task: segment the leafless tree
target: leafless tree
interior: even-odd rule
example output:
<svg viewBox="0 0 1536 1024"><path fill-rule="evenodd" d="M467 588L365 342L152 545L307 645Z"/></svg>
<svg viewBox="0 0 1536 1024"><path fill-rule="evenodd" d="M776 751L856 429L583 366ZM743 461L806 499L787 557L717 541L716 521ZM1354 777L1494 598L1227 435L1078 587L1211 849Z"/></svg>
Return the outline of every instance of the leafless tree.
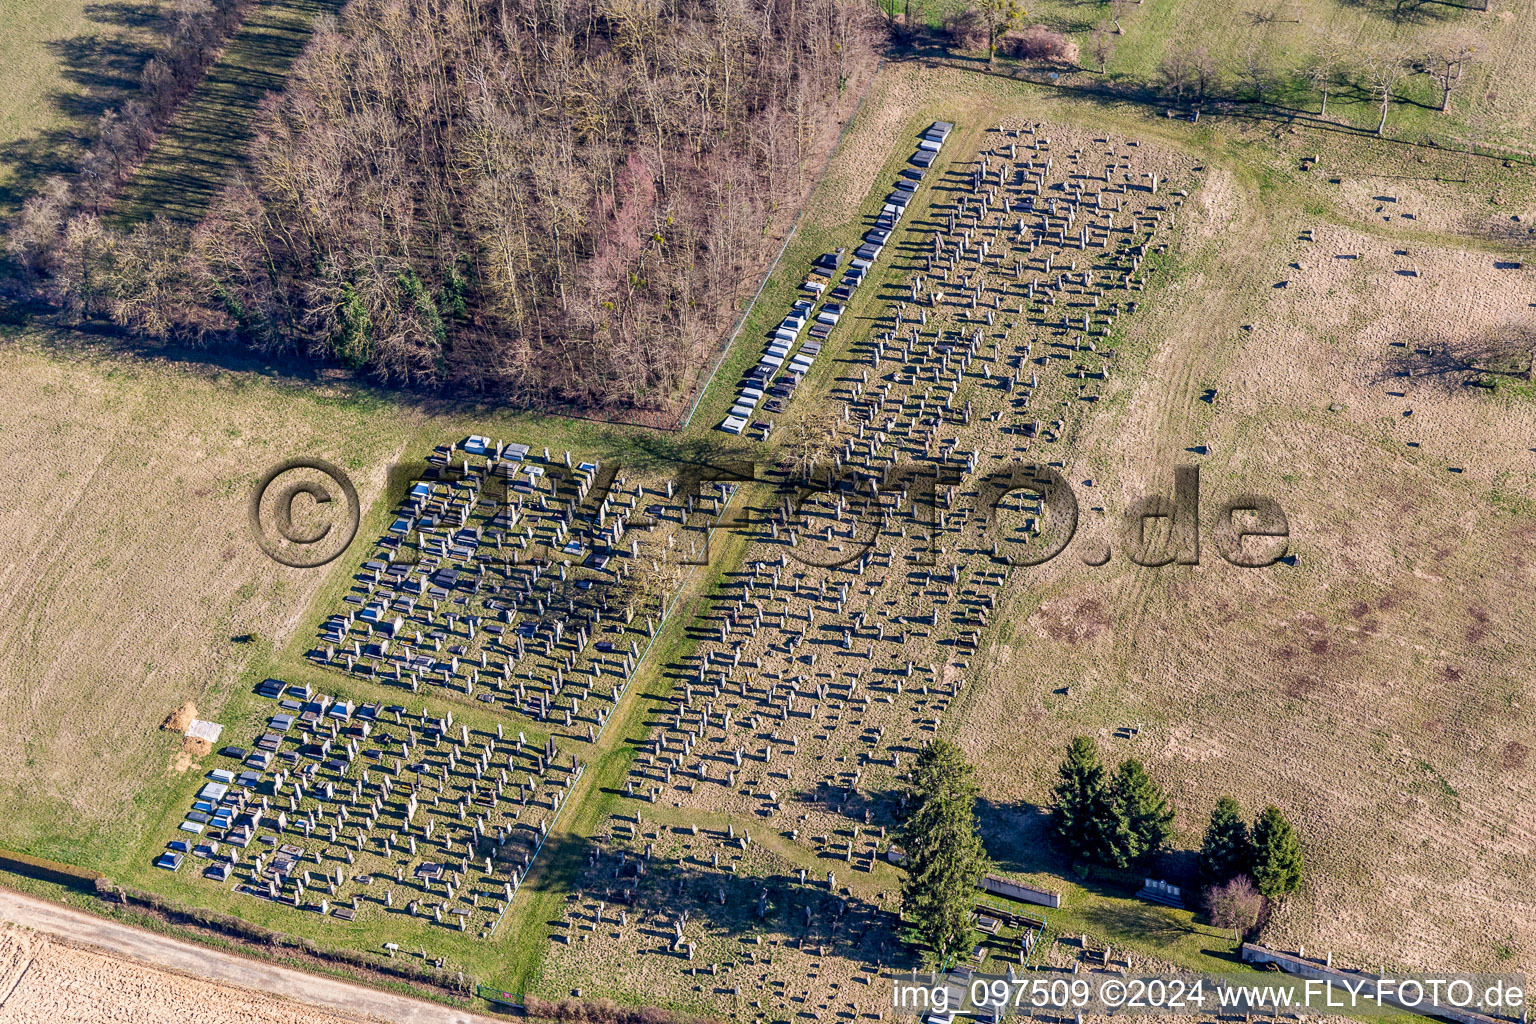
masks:
<svg viewBox="0 0 1536 1024"><path fill-rule="evenodd" d="M670 597L678 581L680 570L671 552L663 552L654 557L642 556L629 576L627 594L634 612L643 615L654 615L659 618L665 611Z"/></svg>
<svg viewBox="0 0 1536 1024"><path fill-rule="evenodd" d="M48 178L39 192L26 201L17 219L5 235L6 250L16 262L28 282L35 282L47 268L47 264L64 231L72 200L69 184L62 176L55 175Z"/></svg>
<svg viewBox="0 0 1536 1024"><path fill-rule="evenodd" d="M1396 46L1384 45L1366 52L1360 67L1363 83L1369 92L1380 104L1380 116L1375 132L1379 137L1384 134L1388 113L1396 88L1406 73L1407 61L1404 52Z"/></svg>
<svg viewBox="0 0 1536 1024"><path fill-rule="evenodd" d="M837 423L830 413L806 415L795 421L785 439L784 451L790 472L802 483L809 483L818 471L825 470L830 473L830 460L839 447Z"/></svg>
<svg viewBox="0 0 1536 1024"><path fill-rule="evenodd" d="M1263 910L1264 898L1246 875L1238 875L1227 882L1210 888L1206 893L1206 902L1211 921L1215 927L1233 930L1234 941L1240 939L1242 934L1253 928Z"/></svg>
<svg viewBox="0 0 1536 1024"><path fill-rule="evenodd" d="M1248 12L1248 16L1254 25L1269 25L1281 21L1280 15L1282 10L1282 0L1271 0L1267 6L1253 8Z"/></svg>
<svg viewBox="0 0 1536 1024"><path fill-rule="evenodd" d="M1216 61L1203 45L1190 50L1190 63L1197 99L1204 100L1218 79L1218 69Z"/></svg>
<svg viewBox="0 0 1536 1024"><path fill-rule="evenodd" d="M1108 21L1102 20L1095 25L1090 37L1089 42L1089 52L1098 65L1101 74L1106 73L1108 62L1114 54L1115 46L1115 32Z"/></svg>
<svg viewBox="0 0 1536 1024"><path fill-rule="evenodd" d="M1437 81L1441 89L1438 110L1443 111L1447 110L1452 91L1460 81L1465 67L1475 59L1476 45L1472 37L1462 34L1454 34L1438 40L1422 58L1424 70Z"/></svg>
<svg viewBox="0 0 1536 1024"><path fill-rule="evenodd" d="M1194 74L1189 52L1180 46L1176 46L1168 52L1160 63L1158 69L1161 90L1166 95L1170 95L1176 100L1182 101L1187 91L1193 88Z"/></svg>
<svg viewBox="0 0 1536 1024"><path fill-rule="evenodd" d="M1260 42L1251 42L1237 62L1236 72L1239 79L1246 87L1253 102L1264 105L1275 82L1275 72L1269 55Z"/></svg>
<svg viewBox="0 0 1536 1024"><path fill-rule="evenodd" d="M1125 31L1120 21L1127 15L1131 0L1110 0L1108 8L1109 18L1112 23L1115 34L1123 35Z"/></svg>
<svg viewBox="0 0 1536 1024"><path fill-rule="evenodd" d="M1313 32L1313 43L1311 52L1303 68L1304 75L1320 97L1319 116L1326 118L1328 99L1341 71L1346 65L1350 47L1346 40L1326 26L1315 26Z"/></svg>

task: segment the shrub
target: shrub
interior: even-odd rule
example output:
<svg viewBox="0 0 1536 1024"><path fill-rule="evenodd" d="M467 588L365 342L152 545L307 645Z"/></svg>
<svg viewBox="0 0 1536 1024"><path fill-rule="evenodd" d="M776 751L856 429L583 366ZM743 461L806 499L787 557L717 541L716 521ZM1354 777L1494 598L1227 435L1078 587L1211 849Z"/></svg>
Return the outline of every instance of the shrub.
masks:
<svg viewBox="0 0 1536 1024"><path fill-rule="evenodd" d="M988 43L988 30L979 12L972 9L947 16L944 23L944 30L953 48L960 50L978 50L986 47Z"/></svg>
<svg viewBox="0 0 1536 1024"><path fill-rule="evenodd" d="M550 1001L531 994L524 997L524 1010L529 1017L558 1021L568 1024L710 1024L706 1018L698 1018L651 1006L629 1007L619 1006L608 1000L588 1001L572 998Z"/></svg>
<svg viewBox="0 0 1536 1024"><path fill-rule="evenodd" d="M1007 56L1022 60L1036 60L1067 64L1077 64L1079 55L1078 44L1063 33L1051 30L1042 25L1035 25L1025 29L1006 33L999 42L999 51Z"/></svg>
<svg viewBox="0 0 1536 1024"><path fill-rule="evenodd" d="M1263 908L1264 898L1255 888L1251 880L1246 875L1238 875L1226 882L1206 890L1205 899L1212 923L1215 927L1232 929L1235 940L1254 927Z"/></svg>

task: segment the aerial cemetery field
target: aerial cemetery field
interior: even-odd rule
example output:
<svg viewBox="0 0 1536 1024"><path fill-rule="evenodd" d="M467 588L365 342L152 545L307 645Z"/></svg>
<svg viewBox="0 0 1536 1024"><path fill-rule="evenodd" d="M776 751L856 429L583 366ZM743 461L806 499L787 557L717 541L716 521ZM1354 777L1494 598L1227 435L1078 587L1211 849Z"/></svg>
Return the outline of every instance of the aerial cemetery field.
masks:
<svg viewBox="0 0 1536 1024"><path fill-rule="evenodd" d="M770 1014L805 1006L826 1014L873 997L867 973L902 956L889 911L895 877L888 860L898 770L927 737L952 732L973 754L986 781L982 826L1003 869L1065 896L1047 936L1086 929L1152 956L1188 963L1193 946L1215 942L1186 916L1085 885L1050 846L1043 816L1064 738L1086 731L1117 756L1135 754L1171 783L1189 847L1219 793L1251 806L1274 800L1300 819L1317 878L1270 922L1272 939L1426 965L1446 959L1493 968L1529 961L1532 939L1521 879L1530 868L1529 697L1520 673L1531 570L1523 552L1531 413L1525 379L1457 371L1509 361L1536 284L1517 256L1530 186L1471 161L1256 132L1218 143L1203 129L1162 125L1109 133L1049 115L1013 118L930 100L943 81L917 72L883 82L882 135L921 131L933 116L961 124L890 243L897 251L848 305L860 331L822 351L794 393L813 429L789 433L777 464L790 474L807 460L849 483L841 494L790 501L776 488L755 505L760 521L739 570L718 585L688 653L667 666L673 684L582 873L542 976L588 993L613 989L590 965L650 948L635 994L670 984L679 997ZM1059 467L1076 490L1082 519L1072 546L1045 566L1014 568L991 554L993 541L1038 543L1029 500L1004 511L990 536L964 520L991 462L1012 455ZM1202 565L1146 569L1124 559L1119 516L1145 493L1170 493L1175 465L1202 467ZM1062 237L1036 207L1019 245L1016 215L981 210L981 196L1028 195L1048 153L1056 175L1040 198L1110 191L1145 250L1148 281L1124 282L1116 236ZM1288 560L1264 569L1238 569L1212 548L1211 515L1227 497L1254 490L1277 498L1292 524ZM924 515L898 484L871 494L866 485L897 455L970 471ZM988 966L1011 962L1031 931L1028 921L1000 929ZM907 88L924 94L905 122L891 113ZM850 209L847 191L823 197L829 209ZM851 248L857 231L816 241ZM938 540L921 527L949 517Z"/></svg>
<svg viewBox="0 0 1536 1024"><path fill-rule="evenodd" d="M862 972L902 961L892 928L888 831L896 822L900 770L977 686L971 663L993 610L1020 585L1009 554L1040 544L1038 500L1016 494L992 536L976 522L985 480L1021 457L1045 463L1117 367L1112 325L1143 295L1151 266L1196 179L1193 160L1119 136L1021 120L955 131L932 171L926 210L897 229L889 271L873 296L874 328L845 349L817 406L841 407L814 470L841 484L808 501L791 485L756 512L743 563L712 590L710 611L690 626L692 648L665 668L674 690L650 715L651 735L625 781L625 797L591 851L582 902L573 908L551 969L574 980L637 942L647 952L649 925L673 928L692 962L735 960L765 932L773 944L767 978L785 984L808 971L839 980L837 1002L879 995L867 986L849 990L848 964L820 965L821 950L847 945ZM1023 921L997 935L997 962L1021 963L1040 924ZM748 979L772 1012L787 1010L786 996ZM954 481L925 487L920 468L954 471ZM666 955L646 972L665 985ZM673 979L683 998L692 975ZM682 897L693 918L677 920Z"/></svg>
<svg viewBox="0 0 1536 1024"><path fill-rule="evenodd" d="M1083 963L1222 969L1236 944L1189 908L1144 902L1129 874L1078 872L1050 842L1046 813L1064 745L1086 733L1112 758L1140 757L1179 810L1173 847L1142 874L1186 878L1215 799L1281 806L1302 833L1308 880L1264 925L1265 942L1330 951L1349 964L1513 970L1536 964L1530 658L1533 393L1527 328L1536 295L1525 226L1536 211L1528 172L1388 143L1155 116L939 67L884 66L686 430L673 434L406 400L339 381L316 393L254 367L196 371L102 351L10 346L0 389L48 402L2 401L8 485L19 500L0 586L10 678L0 844L105 872L114 881L384 963L412 963L514 993L618 999L754 1020L866 1018L880 1011L879 971L914 963L899 921L903 774L931 738L954 737L978 767L980 827L999 872L1060 906L1024 905L983 894L978 969ZM268 466L299 452L331 458L358 481L363 521L346 553L321 571L276 568L245 536L246 494ZM1199 564L1184 564L1188 534L1127 535L1123 519L1146 494L1173 495L1178 466L1199 466ZM1289 538L1232 542L1217 527L1224 501L1256 493L1284 509ZM202 742L180 735L196 718L222 727Z"/></svg>

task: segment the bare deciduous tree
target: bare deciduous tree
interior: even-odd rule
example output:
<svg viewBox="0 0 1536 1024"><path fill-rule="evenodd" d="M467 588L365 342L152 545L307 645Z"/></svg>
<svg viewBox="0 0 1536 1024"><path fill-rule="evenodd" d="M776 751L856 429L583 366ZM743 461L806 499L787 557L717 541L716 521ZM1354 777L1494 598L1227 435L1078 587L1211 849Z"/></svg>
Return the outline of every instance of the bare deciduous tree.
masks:
<svg viewBox="0 0 1536 1024"><path fill-rule="evenodd" d="M1439 111L1447 110L1452 91L1460 81L1466 65L1475 59L1476 45L1472 37L1462 34L1453 34L1438 40L1422 58L1425 71L1433 77L1440 87Z"/></svg>
<svg viewBox="0 0 1536 1024"><path fill-rule="evenodd" d="M1191 47L1181 44L1173 47L1159 66L1159 77L1163 92L1181 101L1188 92L1197 100L1204 100L1216 79L1216 69L1214 61L1205 46Z"/></svg>
<svg viewBox="0 0 1536 1024"><path fill-rule="evenodd" d="M1216 82L1218 74L1216 62L1204 45L1190 50L1190 65L1197 99L1204 100Z"/></svg>
<svg viewBox="0 0 1536 1024"><path fill-rule="evenodd" d="M5 234L6 251L14 258L28 282L34 280L47 269L46 263L64 231L71 200L69 185L62 176L51 176L44 183L40 192L26 201L17 220Z"/></svg>
<svg viewBox="0 0 1536 1024"><path fill-rule="evenodd" d="M817 415L807 415L795 421L787 435L784 450L790 472L803 483L809 483L821 469L830 473L830 460L839 447L836 421L829 413Z"/></svg>
<svg viewBox="0 0 1536 1024"><path fill-rule="evenodd" d="M1374 133L1383 136L1390 107L1396 88L1407 70L1407 62L1403 51L1396 46L1385 45L1369 51L1364 55L1360 68L1363 83L1367 90L1380 104L1380 117Z"/></svg>
<svg viewBox="0 0 1536 1024"><path fill-rule="evenodd" d="M1275 83L1275 72L1268 53L1260 42L1255 41L1249 44L1237 63L1236 72L1239 79L1247 89L1251 100L1261 105L1266 102Z"/></svg>
<svg viewBox="0 0 1536 1024"><path fill-rule="evenodd" d="M1159 64L1158 69L1159 84L1163 93L1181 101L1187 92L1192 88L1193 78L1191 63L1188 53L1181 47L1176 47L1167 54Z"/></svg>
<svg viewBox="0 0 1536 1024"><path fill-rule="evenodd" d="M1303 68L1305 77L1320 97L1319 116L1326 118L1328 100L1339 75L1346 63L1350 49L1349 42L1326 26L1314 26L1312 50Z"/></svg>
<svg viewBox="0 0 1536 1024"><path fill-rule="evenodd" d="M1107 64L1113 55L1115 48L1115 32L1109 22L1102 20L1094 26L1089 41L1089 53L1098 65L1100 74L1107 72Z"/></svg>
<svg viewBox="0 0 1536 1024"><path fill-rule="evenodd" d="M1232 930L1235 941L1255 926L1263 909L1264 899L1246 875L1239 875L1223 884L1211 887L1206 893L1206 902L1211 921L1215 927Z"/></svg>
<svg viewBox="0 0 1536 1024"><path fill-rule="evenodd" d="M1123 35L1125 31L1120 21L1127 15L1131 0L1110 0L1108 9L1109 13L1109 18L1112 23L1115 34Z"/></svg>

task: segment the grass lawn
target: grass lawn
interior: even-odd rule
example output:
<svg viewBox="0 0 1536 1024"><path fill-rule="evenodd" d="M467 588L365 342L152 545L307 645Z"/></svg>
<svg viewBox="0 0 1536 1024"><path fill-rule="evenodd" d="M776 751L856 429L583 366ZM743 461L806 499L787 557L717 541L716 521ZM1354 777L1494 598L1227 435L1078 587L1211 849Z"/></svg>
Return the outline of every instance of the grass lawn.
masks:
<svg viewBox="0 0 1536 1024"><path fill-rule="evenodd" d="M1410 4L1402 16L1394 15L1394 3L1339 0L1257 0L1251 3L1214 3L1207 0L1127 3L1107 68L1109 79L1129 84L1157 83L1160 63L1177 48L1204 48L1211 56L1224 86L1216 93L1250 95L1240 84L1251 56L1271 77L1269 97L1280 113L1317 114L1319 97L1301 73L1324 36L1342 44L1346 69L1374 48L1386 48L1413 59L1453 39L1465 38L1475 46L1474 58L1455 87L1448 113L1437 112L1441 87L1427 74L1408 74L1396 85L1387 133L1418 139L1431 136L1450 146L1456 137L1506 145L1529 152L1536 112L1526 100L1536 88L1536 24L1515 2L1495 0L1487 13L1454 3ZM1079 43L1081 64L1092 71L1062 74L1063 86L1093 88L1100 80L1089 42L1094 27L1111 16L1108 0L1036 0L1025 4L1024 24L1041 24L1070 35ZM1329 118L1373 130L1379 117L1380 100L1355 84L1343 82L1329 96ZM967 6L959 0L913 0L914 19L939 27L948 14Z"/></svg>

